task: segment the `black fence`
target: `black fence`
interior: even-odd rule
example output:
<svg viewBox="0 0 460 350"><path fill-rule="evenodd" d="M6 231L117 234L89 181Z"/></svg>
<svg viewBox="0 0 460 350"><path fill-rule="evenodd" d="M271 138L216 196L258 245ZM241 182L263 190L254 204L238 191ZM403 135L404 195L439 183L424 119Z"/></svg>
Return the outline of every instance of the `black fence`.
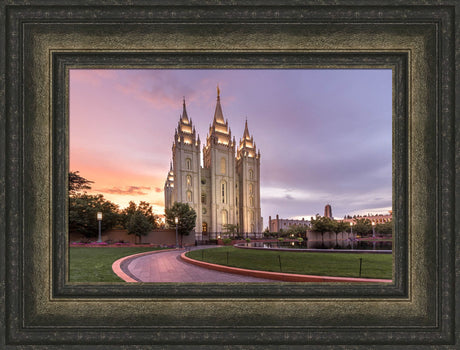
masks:
<svg viewBox="0 0 460 350"><path fill-rule="evenodd" d="M205 244L217 244L218 239L223 239L228 238L236 240L243 240L247 238L254 239L264 239L264 233L249 232L239 233L215 232L208 232L206 233L195 233L195 238L198 245Z"/></svg>

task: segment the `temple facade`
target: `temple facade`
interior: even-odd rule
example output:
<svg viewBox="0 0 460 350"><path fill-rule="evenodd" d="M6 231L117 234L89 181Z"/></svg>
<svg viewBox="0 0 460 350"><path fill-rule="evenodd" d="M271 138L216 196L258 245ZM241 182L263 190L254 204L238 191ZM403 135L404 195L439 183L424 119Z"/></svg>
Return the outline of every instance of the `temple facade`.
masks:
<svg viewBox="0 0 460 350"><path fill-rule="evenodd" d="M176 202L188 203L197 213L195 232L205 235L210 232L227 232L228 224L236 225L239 233L258 233L262 231L262 224L260 201L260 153L248 129L247 119L242 139L237 144L223 115L220 99L220 92L218 87L217 92L217 99L214 116L203 149L203 166L201 166L201 141L191 120L188 116L184 99L182 112L175 133L172 148L172 160L166 180L164 189L165 199L165 207L169 208Z"/></svg>

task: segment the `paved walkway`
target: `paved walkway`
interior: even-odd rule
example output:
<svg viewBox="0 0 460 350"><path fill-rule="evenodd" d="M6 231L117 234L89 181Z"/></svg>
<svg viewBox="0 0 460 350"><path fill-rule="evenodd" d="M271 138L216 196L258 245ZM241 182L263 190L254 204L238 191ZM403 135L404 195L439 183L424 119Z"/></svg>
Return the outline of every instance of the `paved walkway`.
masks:
<svg viewBox="0 0 460 350"><path fill-rule="evenodd" d="M141 256L127 261L120 266L123 271L139 282L232 282L268 282L273 283L273 280L233 274L211 270L186 263L180 259L180 255L185 250L174 250ZM217 246L202 246L200 247L194 247L194 249L214 248Z"/></svg>

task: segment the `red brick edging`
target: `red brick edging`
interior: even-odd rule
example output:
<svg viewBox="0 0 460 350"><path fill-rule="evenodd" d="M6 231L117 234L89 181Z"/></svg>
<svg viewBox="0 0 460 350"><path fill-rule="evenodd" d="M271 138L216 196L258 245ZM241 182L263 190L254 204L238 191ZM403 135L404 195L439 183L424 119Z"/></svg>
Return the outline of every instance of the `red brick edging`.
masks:
<svg viewBox="0 0 460 350"><path fill-rule="evenodd" d="M148 252L145 252L127 256L119 259L115 261L112 265L112 269L115 274L126 282L138 282L140 281L134 279L124 272L121 268L122 263L127 260L130 259L140 257L146 255L153 254L161 252L170 251L176 249L161 249L159 250L152 251Z"/></svg>
<svg viewBox="0 0 460 350"><path fill-rule="evenodd" d="M393 282L392 280L386 279L351 278L347 277L318 276L310 275L290 274L246 269L231 267L209 263L189 258L185 256L186 252L185 252L180 255L181 259L188 263L190 263L201 267L218 271L260 278L270 279L288 282L348 282L389 283Z"/></svg>

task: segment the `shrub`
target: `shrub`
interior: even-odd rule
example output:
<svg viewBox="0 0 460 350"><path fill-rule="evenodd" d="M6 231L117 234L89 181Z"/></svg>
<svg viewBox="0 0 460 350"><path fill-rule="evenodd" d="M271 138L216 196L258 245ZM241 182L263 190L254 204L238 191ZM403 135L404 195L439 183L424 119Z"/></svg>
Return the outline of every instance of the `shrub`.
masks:
<svg viewBox="0 0 460 350"><path fill-rule="evenodd" d="M228 245L231 244L232 240L233 239L227 238L225 238L222 240L224 245Z"/></svg>
<svg viewBox="0 0 460 350"><path fill-rule="evenodd" d="M250 244L251 240L250 238L246 238L245 240L248 244L249 242Z"/></svg>

